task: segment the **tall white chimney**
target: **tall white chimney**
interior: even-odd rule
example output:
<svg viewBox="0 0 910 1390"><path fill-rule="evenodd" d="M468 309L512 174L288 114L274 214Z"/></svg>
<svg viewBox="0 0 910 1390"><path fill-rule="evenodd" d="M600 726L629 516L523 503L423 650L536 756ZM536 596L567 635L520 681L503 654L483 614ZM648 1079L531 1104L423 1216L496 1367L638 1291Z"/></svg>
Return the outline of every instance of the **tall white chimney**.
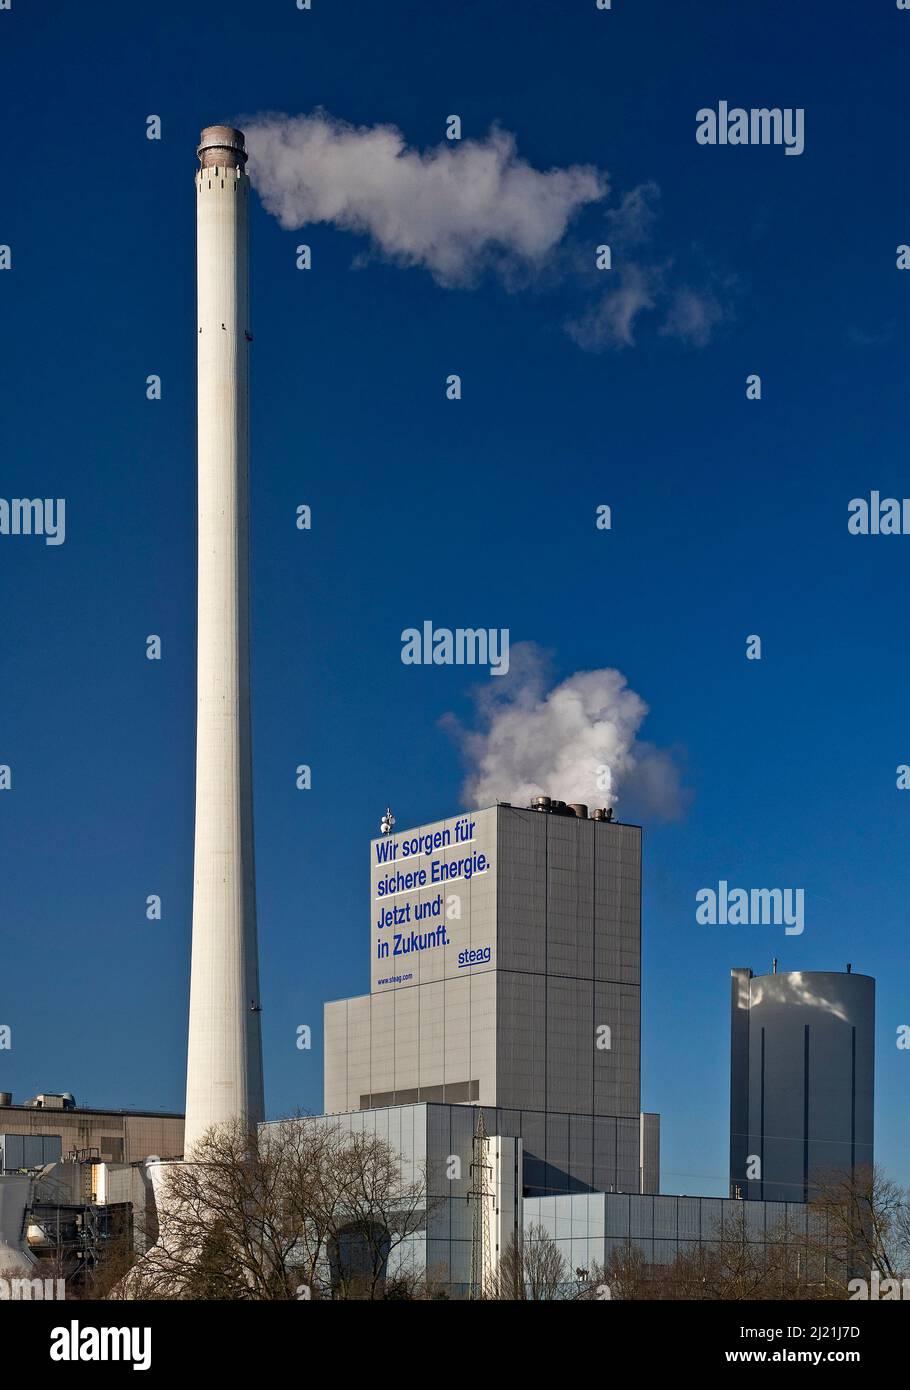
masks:
<svg viewBox="0 0 910 1390"><path fill-rule="evenodd" d="M254 861L250 697L249 503L249 350L248 225L249 181L244 171L246 157L243 133L224 125L202 130L197 175L198 533L197 727L193 925L185 1135L186 1158L209 1126L238 1119L252 1125L264 1118Z"/></svg>

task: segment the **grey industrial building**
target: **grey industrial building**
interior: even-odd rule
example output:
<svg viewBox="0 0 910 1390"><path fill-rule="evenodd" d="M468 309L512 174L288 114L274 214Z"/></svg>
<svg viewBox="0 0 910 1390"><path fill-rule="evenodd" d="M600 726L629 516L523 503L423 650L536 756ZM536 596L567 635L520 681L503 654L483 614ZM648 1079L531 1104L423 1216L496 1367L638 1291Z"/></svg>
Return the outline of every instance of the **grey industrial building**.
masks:
<svg viewBox="0 0 910 1390"><path fill-rule="evenodd" d="M657 1191L660 1129L656 1115L643 1119L640 1108L640 956L641 830L541 799L541 810L501 805L371 841L371 994L325 1005L325 1110L329 1114L419 1102L471 1103L496 1109L495 1134L522 1138L525 1188L529 1195L590 1191Z"/></svg>
<svg viewBox="0 0 910 1390"><path fill-rule="evenodd" d="M776 972L755 977L750 969L733 969L731 985L731 1082L730 1171L731 1194L751 1199L809 1201L821 1180L831 1173L871 1168L874 1160L873 1132L875 981L849 969L845 972Z"/></svg>
<svg viewBox="0 0 910 1390"><path fill-rule="evenodd" d="M153 1154L163 1158L178 1156L183 1152L184 1120L181 1114L113 1110L78 1106L70 1093L42 1093L21 1104L14 1104L10 1092L0 1092L0 1172L32 1167L74 1154L109 1163L143 1162Z"/></svg>
<svg viewBox="0 0 910 1390"><path fill-rule="evenodd" d="M784 1222L794 1245L807 1238L811 1229L811 1209L804 1203L759 1201L753 1202L714 1197L591 1193L544 1199L525 1199L523 1217L525 1228L540 1228L556 1242L570 1271L589 1271L608 1264L612 1255L635 1247L649 1265L666 1265L702 1246L709 1250L724 1241L744 1239L759 1248L778 1238Z"/></svg>
<svg viewBox="0 0 910 1390"><path fill-rule="evenodd" d="M73 1288L80 1288L92 1275L112 1239L130 1230L136 1250L145 1249L147 1229L155 1230L147 1159L179 1156L184 1149L183 1115L80 1108L70 1093L41 1093L17 1106L9 1092L0 1092L0 1279L34 1274L49 1266Z"/></svg>
<svg viewBox="0 0 910 1390"><path fill-rule="evenodd" d="M421 1103L313 1117L300 1123L339 1126L343 1131L378 1136L398 1155L403 1187L425 1187L425 1220L392 1251L387 1273L424 1276L456 1298L469 1296L474 1258L476 1189L473 1169L478 1118L482 1113L486 1135L487 1194L483 1199L492 1267L509 1246L533 1229L545 1231L555 1242L570 1271L602 1269L617 1251L637 1248L649 1264L664 1265L699 1246L710 1248L733 1236L762 1247L784 1223L796 1243L806 1236L810 1214L806 1203L760 1201L587 1190L532 1196L523 1175L527 1159L523 1138L501 1133L507 1126L504 1112L465 1104Z"/></svg>

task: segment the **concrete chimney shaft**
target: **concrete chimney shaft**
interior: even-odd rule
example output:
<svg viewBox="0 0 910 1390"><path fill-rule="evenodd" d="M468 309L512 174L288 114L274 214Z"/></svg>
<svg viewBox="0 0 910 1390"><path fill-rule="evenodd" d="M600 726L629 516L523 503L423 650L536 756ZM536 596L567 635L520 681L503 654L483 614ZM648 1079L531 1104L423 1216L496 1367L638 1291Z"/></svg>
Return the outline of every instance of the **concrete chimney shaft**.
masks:
<svg viewBox="0 0 910 1390"><path fill-rule="evenodd" d="M251 1126L264 1118L253 831L250 689L249 522L249 395L248 184L243 134L229 127L211 126L202 131L197 175L198 569L196 793L192 949L185 1139L186 1158L209 1126L239 1120Z"/></svg>

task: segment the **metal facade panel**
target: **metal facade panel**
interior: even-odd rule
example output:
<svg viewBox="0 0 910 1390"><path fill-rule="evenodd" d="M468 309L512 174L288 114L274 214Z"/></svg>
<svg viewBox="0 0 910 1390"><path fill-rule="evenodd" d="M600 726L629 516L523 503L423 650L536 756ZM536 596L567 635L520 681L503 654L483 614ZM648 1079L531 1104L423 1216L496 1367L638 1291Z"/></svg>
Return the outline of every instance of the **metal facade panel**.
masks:
<svg viewBox="0 0 910 1390"><path fill-rule="evenodd" d="M715 1240L720 1238L722 1230L724 1202L720 1199L711 1198L699 1199L700 1223L700 1236L702 1240Z"/></svg>
<svg viewBox="0 0 910 1390"><path fill-rule="evenodd" d="M655 1196L653 1200L654 1208L654 1233L655 1239L671 1239L675 1242L678 1236L678 1215L677 1206L679 1199L675 1196Z"/></svg>
<svg viewBox="0 0 910 1390"><path fill-rule="evenodd" d="M546 909L547 905L546 818L536 813L500 807L498 819L498 870L497 879L498 905L497 961L500 968L544 973L546 966Z"/></svg>
<svg viewBox="0 0 910 1390"><path fill-rule="evenodd" d="M525 1188L529 1195L540 1196L552 1196L549 1185L549 1174L546 1162L546 1116L540 1111L523 1111L521 1115L521 1131L524 1147L524 1178Z"/></svg>
<svg viewBox="0 0 910 1390"><path fill-rule="evenodd" d="M639 828L592 823L594 834L594 965L596 978L638 985L640 981L640 833Z"/></svg>
<svg viewBox="0 0 910 1390"><path fill-rule="evenodd" d="M547 982L543 975L500 971L496 972L498 988L496 1041L497 1049L497 1101L504 1106L521 1109L544 1109L546 1102L547 1055L546 1012Z"/></svg>
<svg viewBox="0 0 910 1390"><path fill-rule="evenodd" d="M698 1202L694 1202L684 1198L679 1200L677 1207L678 1233L679 1241L698 1241L700 1234L700 1206Z"/></svg>
<svg viewBox="0 0 910 1390"><path fill-rule="evenodd" d="M574 1114L569 1117L570 1131L570 1157L569 1170L572 1180L573 1190L583 1191L594 1186L593 1179L593 1136L594 1120L592 1116Z"/></svg>
<svg viewBox="0 0 910 1390"><path fill-rule="evenodd" d="M549 974L590 978L593 970L594 938L594 866L593 837L596 827L594 822L546 815L547 827L547 970Z"/></svg>
<svg viewBox="0 0 910 1390"><path fill-rule="evenodd" d="M3 1166L6 1170L15 1171L25 1166L24 1156L25 1148L25 1141L28 1136L17 1134L7 1134L2 1135L3 1161Z"/></svg>
<svg viewBox="0 0 910 1390"><path fill-rule="evenodd" d="M569 1116L549 1113L546 1118L546 1151L547 1171L545 1180L548 1190L552 1193L565 1193L570 1190L569 1165ZM567 1195L563 1200L567 1203L570 1199Z"/></svg>
<svg viewBox="0 0 910 1390"><path fill-rule="evenodd" d="M596 1116L593 1121L594 1152L593 1171L593 1184L596 1190L608 1193L616 1190L619 1186L617 1179L617 1122L615 1118Z"/></svg>
<svg viewBox="0 0 910 1390"><path fill-rule="evenodd" d="M654 1200L642 1201L630 1201L628 1205L628 1231L631 1236L652 1238L654 1234Z"/></svg>
<svg viewBox="0 0 910 1390"><path fill-rule="evenodd" d="M596 1046L594 1012L594 988L592 980L551 977L547 980L546 1003L546 1108L557 1111L591 1114L593 1110Z"/></svg>
<svg viewBox="0 0 910 1390"><path fill-rule="evenodd" d="M638 1117L640 1113L640 1042L639 991L633 987L596 981L594 991L594 1028L598 1029L605 1025L610 1028L610 1049L595 1048L593 1053L594 1067L593 1113Z"/></svg>
<svg viewBox="0 0 910 1390"><path fill-rule="evenodd" d="M623 1241L628 1241L631 1230L631 1214L632 1206L628 1195L621 1195L606 1193L604 1200L605 1236Z"/></svg>

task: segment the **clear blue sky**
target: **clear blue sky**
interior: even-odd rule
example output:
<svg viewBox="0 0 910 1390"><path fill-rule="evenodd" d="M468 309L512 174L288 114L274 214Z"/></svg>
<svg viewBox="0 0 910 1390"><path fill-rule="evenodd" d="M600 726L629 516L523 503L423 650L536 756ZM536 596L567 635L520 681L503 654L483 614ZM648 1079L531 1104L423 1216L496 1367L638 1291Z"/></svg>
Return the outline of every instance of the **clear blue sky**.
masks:
<svg viewBox="0 0 910 1390"><path fill-rule="evenodd" d="M478 139L498 120L536 169L587 162L609 172L615 195L579 214L566 245L593 247L622 192L654 179L662 197L651 255L678 284L711 285L724 314L704 348L665 336L644 317L625 351L583 352L563 326L597 299L595 278L566 273L513 293L491 275L464 291L376 259L352 269L366 239L325 225L288 233L253 202L253 543L255 799L268 1113L322 1106L322 1001L368 989L368 842L389 802L402 829L458 810L463 767L440 716L470 717L475 672L402 666L399 633L414 623L499 626L553 651L558 675L615 665L652 708L642 735L678 752L692 800L682 821L645 826L643 1106L662 1112L665 1191L723 1192L727 1173L729 968L856 968L878 978L877 1154L890 1173L908 1183L910 1053L896 1050L896 1027L910 1023L907 843L910 793L895 789L895 767L908 761L907 538L849 538L846 503L856 495L909 493L906 326L910 277L895 270L895 246L910 239L906 170L906 89L910 18L888 1L740 4L635 0L457 4L281 3L25 4L0 13L0 242L12 246L13 270L0 273L0 495L67 498L66 544L0 536L0 761L13 766L13 791L0 794L0 1020L13 1026L13 1052L0 1053L0 1085L18 1095L70 1088L82 1104L180 1109L183 1103L192 872L195 593L194 146L201 126L264 110L328 112L354 123L394 122L418 148L438 144L450 112ZM696 925L694 894L719 881L806 888L806 931ZM699 147L694 112L719 102L806 109L806 149ZM293 250L303 238L314 246L314 270L296 271ZM463 374L464 400L444 400L447 373ZM163 636L164 660L146 661L146 634ZM295 507L313 506L313 532L295 530ZM313 790L297 792L293 769L312 764ZM163 896L163 921L145 920L147 894ZM595 530L594 508L612 505L613 531ZM763 661L744 659L749 633L762 635ZM762 402L744 399L750 372L763 377ZM145 400L148 374L163 376L163 400ZM295 1048L298 1024L314 1028L313 1051ZM160 143L145 138L150 113L164 122Z"/></svg>

